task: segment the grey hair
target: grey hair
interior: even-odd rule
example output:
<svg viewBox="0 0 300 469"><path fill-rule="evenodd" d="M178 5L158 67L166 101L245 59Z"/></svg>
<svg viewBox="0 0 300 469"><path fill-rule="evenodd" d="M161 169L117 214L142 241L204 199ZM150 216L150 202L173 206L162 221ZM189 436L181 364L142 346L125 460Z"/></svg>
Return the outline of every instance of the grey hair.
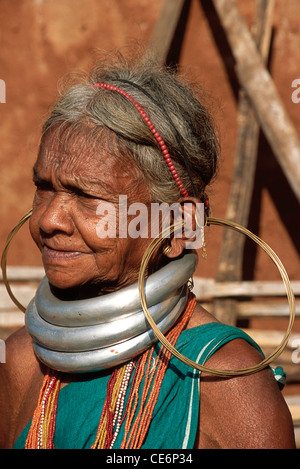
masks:
<svg viewBox="0 0 300 469"><path fill-rule="evenodd" d="M194 192L203 202L206 198L205 189L216 174L218 158L218 140L209 112L189 86L173 72L156 66L152 63L147 64L143 63L130 65L121 61L117 64L103 64L95 68L89 76L78 83L70 86L60 95L43 127L43 132L47 132L54 126L67 124L72 127L88 127L94 129L89 138L94 138L98 131L103 134L104 129L109 130L106 134L108 141L112 132L115 136L114 141L120 154L133 158L148 184L153 201L172 203L180 198L179 191L164 159L158 143L134 106L127 98L116 92L103 89L91 85L101 82L116 86L129 94L143 109L149 117L163 139L178 173L190 196ZM185 157L190 168L190 175L187 170Z"/></svg>

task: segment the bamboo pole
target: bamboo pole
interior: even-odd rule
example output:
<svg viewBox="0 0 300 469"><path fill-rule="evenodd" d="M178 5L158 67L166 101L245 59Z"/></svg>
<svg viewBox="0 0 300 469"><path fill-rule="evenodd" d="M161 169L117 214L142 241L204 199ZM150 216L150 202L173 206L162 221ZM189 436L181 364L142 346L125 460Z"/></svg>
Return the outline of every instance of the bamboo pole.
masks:
<svg viewBox="0 0 300 469"><path fill-rule="evenodd" d="M291 121L287 113L272 79L265 67L262 59L256 47L252 37L239 11L235 0L212 0L224 29L232 51L236 61L236 71L240 82L251 101L259 122L270 145L296 197L300 202L300 142L298 134Z"/></svg>
<svg viewBox="0 0 300 469"><path fill-rule="evenodd" d="M275 308L276 303L278 314L287 315L289 310L286 298L286 292L285 287L282 281L252 281L230 282L217 282L211 278L203 278L195 276L193 280L194 284L193 291L198 301L202 302L211 301L215 298L224 299L228 297L235 298L241 302L239 308L244 317L247 313L253 316L255 309L261 309L263 314L271 315L270 308L274 306L274 313L277 315ZM14 294L22 304L27 304L34 296L39 283L22 277L21 284L19 279L15 280L10 279L11 288ZM8 310L17 310L16 306L7 293L6 286L0 283L0 312ZM300 295L300 281L292 281L291 286L297 299ZM300 313L299 309L300 305L299 301L296 301L296 310ZM245 301L253 297L257 299L254 301ZM261 300L262 303L257 302L259 297Z"/></svg>
<svg viewBox="0 0 300 469"><path fill-rule="evenodd" d="M165 64L174 36L186 0L165 0L163 4L160 16L156 24L145 55L142 60L147 60L149 55L154 55L158 64L163 65Z"/></svg>
<svg viewBox="0 0 300 469"><path fill-rule="evenodd" d="M250 100L242 87L239 94L238 125L237 145L234 172L228 204L226 218L244 226L248 226L248 221L254 185L258 143L260 129ZM242 277L242 271L245 237L234 231L224 229L222 242L216 278L218 282L226 281L239 281ZM269 54L272 25L272 19L275 0L258 0L256 6L256 12L253 29L253 39L264 63L266 64ZM237 313L235 300L223 300L215 299L214 304L214 315L219 319L227 323L235 324Z"/></svg>

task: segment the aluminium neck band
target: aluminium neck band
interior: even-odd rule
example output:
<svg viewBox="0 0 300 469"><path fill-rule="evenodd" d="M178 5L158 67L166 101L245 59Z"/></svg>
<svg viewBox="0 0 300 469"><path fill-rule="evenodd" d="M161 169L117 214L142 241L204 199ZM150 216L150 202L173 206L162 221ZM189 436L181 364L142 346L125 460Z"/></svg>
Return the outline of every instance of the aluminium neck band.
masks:
<svg viewBox="0 0 300 469"><path fill-rule="evenodd" d="M138 283L115 292L91 299L75 301L63 301L56 298L51 292L47 279L43 279L34 298L30 303L26 311L25 321L27 329L33 340L35 352L40 361L52 368L62 372L79 373L98 371L116 366L135 357L147 349L157 340L144 314L140 301ZM169 263L158 271L148 277L146 282L145 291L150 311L160 330L165 333L169 330L183 312L186 305L188 293L187 282L192 277L197 265L197 254L190 251Z"/></svg>

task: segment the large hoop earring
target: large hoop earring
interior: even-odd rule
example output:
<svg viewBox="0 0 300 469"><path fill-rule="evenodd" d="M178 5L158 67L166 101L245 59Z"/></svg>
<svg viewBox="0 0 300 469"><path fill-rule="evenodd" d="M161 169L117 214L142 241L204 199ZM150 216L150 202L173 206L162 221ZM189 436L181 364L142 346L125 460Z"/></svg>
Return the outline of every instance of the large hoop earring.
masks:
<svg viewBox="0 0 300 469"><path fill-rule="evenodd" d="M200 371L215 375L224 377L228 377L253 374L265 368L276 358L281 354L287 343L294 323L295 315L295 299L288 276L285 269L280 260L273 250L262 240L247 229L242 226L230 221L211 217L206 217L206 225L222 225L237 231L249 237L262 248L277 266L286 289L290 312L289 322L287 330L280 344L271 355L263 360L258 364L250 367L233 370L226 370L210 368L199 364L184 356L173 347L159 329L151 316L147 307L144 290L145 278L145 273L150 259L155 251L165 239L162 232L159 237L151 242L144 254L141 264L138 280L139 291L142 307L148 321L156 337L166 349L185 364Z"/></svg>
<svg viewBox="0 0 300 469"><path fill-rule="evenodd" d="M25 222L29 219L32 214L32 209L30 209L21 219L17 224L12 230L8 236L6 242L2 255L1 261L1 265L3 277L3 281L5 285L7 291L10 297L15 304L23 313L26 309L17 299L14 295L10 287L7 277L7 256L10 245L14 237Z"/></svg>
<svg viewBox="0 0 300 469"><path fill-rule="evenodd" d="M283 338L281 343L270 356L263 360L258 364L250 367L234 370L225 370L210 368L199 364L180 354L169 342L161 332L152 318L147 307L144 290L145 278L145 273L150 259L155 251L165 240L164 233L160 233L159 237L151 242L144 254L140 268L138 280L138 285L142 308L147 319L157 339L177 358L192 368L215 375L225 377L247 375L255 373L263 369L267 366L280 355L287 344L294 323L295 315L295 299L287 273L282 263L276 254L264 241L242 226L230 221L211 217L207 217L204 225L218 225L227 227L235 230L249 237L265 251L278 268L286 290L290 313L288 328ZM16 299L10 287L7 277L7 256L8 250L13 239L19 230L32 214L32 210L29 210L21 219L13 229L8 236L2 256L1 261L1 265L3 276L3 281L9 295L12 300L21 311L25 312L26 308ZM175 231L176 226L175 225L166 233L169 235Z"/></svg>

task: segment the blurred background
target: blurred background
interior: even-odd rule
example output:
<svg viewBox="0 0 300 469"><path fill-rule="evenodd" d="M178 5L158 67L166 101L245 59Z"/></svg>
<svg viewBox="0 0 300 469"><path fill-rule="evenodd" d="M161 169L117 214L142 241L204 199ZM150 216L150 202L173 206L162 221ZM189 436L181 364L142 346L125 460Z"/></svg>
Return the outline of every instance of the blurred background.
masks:
<svg viewBox="0 0 300 469"><path fill-rule="evenodd" d="M33 164L36 157L42 123L57 94L57 82L68 73L86 71L105 53L119 49L125 56L134 54L137 49L146 49L163 6L163 0L28 0L0 0L0 78L6 82L6 104L0 104L0 131L1 197L0 214L1 218L0 241L2 247L10 229L31 206L34 189L31 181ZM220 136L222 150L219 177L210 190L210 198L214 216L221 217L225 215L232 178L236 146L238 81L235 74L233 58L212 2L208 1L190 0L186 5L172 51L173 61L179 65L179 71L201 84L208 94L208 104L215 119ZM260 141L258 165L253 196L252 210L248 226L273 247L284 263L291 279L299 279L299 205L266 140L262 137ZM276 1L272 21L272 40L269 65L271 75L290 118L299 133L300 127L300 104L292 102L292 81L300 77L300 24L299 20L300 8L298 0ZM9 255L9 264L14 265L39 265L39 256L26 237L24 228ZM205 264L205 275L214 277L216 268L222 230L215 228L207 237L208 260ZM246 273L249 278L272 279L278 274L266 264L264 256L258 252ZM236 2L246 23L251 28L255 11L255 0L241 1Z"/></svg>
<svg viewBox="0 0 300 469"><path fill-rule="evenodd" d="M221 143L221 158L219 176L208 192L214 217L226 217L233 179L238 136L239 108L241 85L236 68L236 58L215 2L209 0L169 1L158 0L0 0L0 77L6 84L6 103L0 103L0 157L1 173L0 196L0 247L2 251L9 232L31 206L34 190L31 180L33 166L37 153L41 128L45 117L57 94L59 80L67 74L88 71L99 58L117 50L129 57L146 50L153 39L156 26L160 25L158 50L165 50L163 61L178 68L178 72L202 85L206 92L207 103L215 120ZM299 200L263 131L258 135L257 156L248 216L248 227L269 244L281 259L291 280L298 286L300 281L299 240ZM296 133L300 135L300 102L292 98L294 80L300 79L300 0L276 0L269 18L270 38L266 64L284 108ZM264 282L278 282L280 278L278 271L263 252L247 241L244 252L242 272L237 281ZM29 236L27 224L16 237L8 256L8 266L30 268L41 266L39 255ZM214 279L218 278L220 254L223 236L221 227L210 227L206 233L207 260L200 259L197 275L203 279ZM270 313L269 317L252 317L250 327L248 316L238 323L254 329L260 319L260 329L281 330L287 327L287 317L278 318ZM249 31L253 32L258 4L255 0L236 0L233 4L237 7ZM18 327L21 319L9 320L9 308L5 306L1 315L0 336L5 337ZM291 386L299 382L299 363L297 372L292 371ZM180 11L177 17L174 13L179 4ZM300 341L294 348L296 358ZM294 333L300 330L297 320ZM169 36L172 20L175 25ZM238 48L239 42L237 35L234 39ZM7 294L2 290L0 300Z"/></svg>

